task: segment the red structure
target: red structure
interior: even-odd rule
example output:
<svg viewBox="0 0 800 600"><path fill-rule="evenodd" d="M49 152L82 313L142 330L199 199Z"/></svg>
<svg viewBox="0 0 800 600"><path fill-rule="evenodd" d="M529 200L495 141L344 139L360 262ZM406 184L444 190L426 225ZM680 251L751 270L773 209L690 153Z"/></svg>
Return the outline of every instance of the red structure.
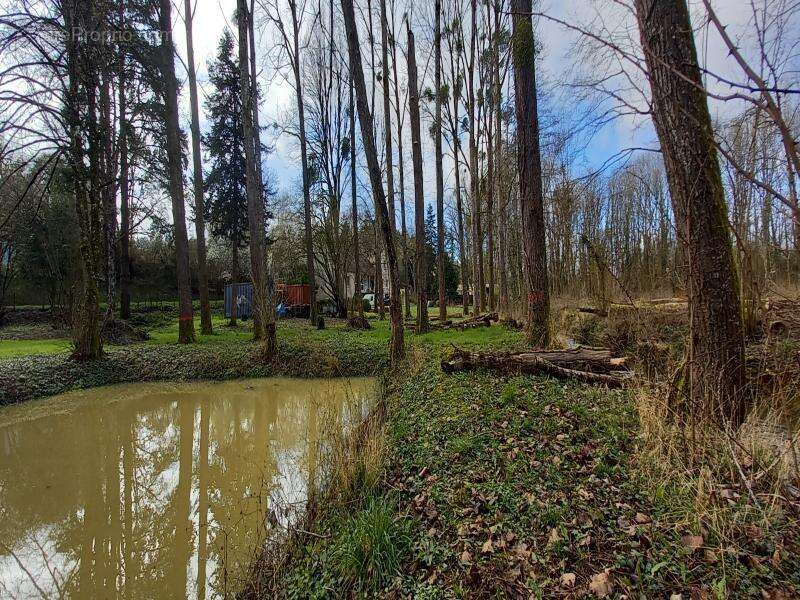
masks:
<svg viewBox="0 0 800 600"><path fill-rule="evenodd" d="M310 303L310 286L307 284L277 284L276 289L279 299L286 305L290 307L303 306L308 306Z"/></svg>

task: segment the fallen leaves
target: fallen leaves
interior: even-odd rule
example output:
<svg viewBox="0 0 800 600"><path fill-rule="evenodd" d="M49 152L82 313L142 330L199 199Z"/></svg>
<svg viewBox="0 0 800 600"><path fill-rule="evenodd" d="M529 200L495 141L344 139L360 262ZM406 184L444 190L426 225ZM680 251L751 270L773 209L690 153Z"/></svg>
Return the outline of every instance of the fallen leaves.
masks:
<svg viewBox="0 0 800 600"><path fill-rule="evenodd" d="M598 598L603 598L611 594L613 590L613 586L608 569L592 576L589 586L589 590Z"/></svg>
<svg viewBox="0 0 800 600"><path fill-rule="evenodd" d="M482 545L481 552L484 554L490 554L494 552L494 545L491 538L488 538L484 544Z"/></svg>
<svg viewBox="0 0 800 600"><path fill-rule="evenodd" d="M562 587L570 589L574 587L576 582L576 577L575 573L563 573L560 578L560 583Z"/></svg>
<svg viewBox="0 0 800 600"><path fill-rule="evenodd" d="M548 540L548 544L554 544L558 543L561 539L557 528L552 528L549 535Z"/></svg>
<svg viewBox="0 0 800 600"><path fill-rule="evenodd" d="M704 537L697 535L684 535L681 539L683 546L692 553L699 549L703 546L704 542Z"/></svg>

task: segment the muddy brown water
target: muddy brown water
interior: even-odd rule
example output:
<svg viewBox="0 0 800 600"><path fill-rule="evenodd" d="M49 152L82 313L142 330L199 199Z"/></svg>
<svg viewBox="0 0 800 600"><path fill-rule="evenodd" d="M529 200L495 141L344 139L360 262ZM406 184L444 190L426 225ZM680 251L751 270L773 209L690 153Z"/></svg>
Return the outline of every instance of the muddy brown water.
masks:
<svg viewBox="0 0 800 600"><path fill-rule="evenodd" d="M217 598L234 594L268 529L285 527L302 508L310 482L318 476L319 454L324 451L325 432L346 430L366 415L376 394L374 379L306 380L276 378L219 383L162 383L123 385L72 393L0 409L0 598Z"/></svg>

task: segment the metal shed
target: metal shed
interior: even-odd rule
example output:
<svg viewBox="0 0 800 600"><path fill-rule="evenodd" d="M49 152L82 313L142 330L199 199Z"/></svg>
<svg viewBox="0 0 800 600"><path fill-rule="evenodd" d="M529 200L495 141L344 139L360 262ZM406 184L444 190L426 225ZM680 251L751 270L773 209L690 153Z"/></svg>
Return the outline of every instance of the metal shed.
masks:
<svg viewBox="0 0 800 600"><path fill-rule="evenodd" d="M252 316L253 296L253 288L251 283L241 283L237 284L229 284L225 286L224 305L225 317L230 319L233 301L237 301L237 318L247 319Z"/></svg>

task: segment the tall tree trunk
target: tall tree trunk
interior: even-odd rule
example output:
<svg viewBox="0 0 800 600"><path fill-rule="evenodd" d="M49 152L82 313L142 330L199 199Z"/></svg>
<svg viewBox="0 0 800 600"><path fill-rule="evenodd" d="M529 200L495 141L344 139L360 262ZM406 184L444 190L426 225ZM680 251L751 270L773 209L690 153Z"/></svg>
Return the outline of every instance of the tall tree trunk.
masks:
<svg viewBox="0 0 800 600"><path fill-rule="evenodd" d="M502 92L500 74L500 18L502 7L502 0L496 0L494 4L494 25L495 35L493 72L494 86L493 102L495 123L494 128L494 168L495 172L494 183L494 196L497 209L498 249L498 261L497 270L499 274L499 311L501 318L507 318L509 311L509 296L507 267L508 207L502 200L502 190L503 168L501 106Z"/></svg>
<svg viewBox="0 0 800 600"><path fill-rule="evenodd" d="M383 104L385 139L387 195L390 231L393 235L396 228L395 220L396 216L394 194L394 186L392 132L390 97L390 89L388 47L388 20L386 0L381 0L381 36L382 70ZM399 302L400 298L391 297L391 302Z"/></svg>
<svg viewBox="0 0 800 600"><path fill-rule="evenodd" d="M450 52L450 63L453 80L452 85L452 100L453 106L450 127L453 143L453 154L455 182L457 229L458 228L460 273L462 292L462 310L465 317L469 314L469 272L464 224L464 215L462 197L460 162L460 151L461 147L460 134L459 108L461 97L461 85L457 70L452 46Z"/></svg>
<svg viewBox="0 0 800 600"><path fill-rule="evenodd" d="M391 36L392 62L394 85L395 111L398 130L397 140L400 201L400 211L401 233L402 242L400 255L401 265L401 285L404 290L405 313L408 318L411 314L411 305L408 284L408 238L406 218L405 191L403 146L401 107L399 91L399 84L397 64L396 39L394 25L394 9L393 12Z"/></svg>
<svg viewBox="0 0 800 600"><path fill-rule="evenodd" d="M357 188L357 177L356 154L355 138L356 134L355 121L355 108L353 82L351 77L349 88L350 99L349 100L350 112L349 116L350 134L350 150L351 172L350 180L351 188L353 241L354 247L354 308L360 316L363 316L363 298L361 286L360 257L358 221Z"/></svg>
<svg viewBox="0 0 800 600"><path fill-rule="evenodd" d="M199 115L199 104L194 56L193 39L193 12L191 0L185 0L185 17L188 75L190 92L193 169L193 184L195 207L195 228L197 248L198 277L201 317L201 334L208 335L213 333L212 317L209 297L206 240L205 235L205 212Z"/></svg>
<svg viewBox="0 0 800 600"><path fill-rule="evenodd" d="M260 188L262 184L257 178L256 155L254 141L254 96L251 84L249 54L249 21L252 17L244 0L237 0L237 16L239 40L239 62L241 82L243 135L245 140L246 182L247 189L251 271L253 289L254 327L254 339L263 340L264 346L264 358L269 361L274 357L276 350L276 336L274 314L267 278L265 255L265 219L263 197Z"/></svg>
<svg viewBox="0 0 800 600"><path fill-rule="evenodd" d="M434 57L435 62L434 77L435 111L434 133L436 185L437 225L437 254L438 296L440 318L443 323L447 318L447 305L445 267L444 193L442 143L442 114L441 75L442 69L441 46L441 0L434 1L435 22Z"/></svg>
<svg viewBox="0 0 800 600"><path fill-rule="evenodd" d="M131 301L130 282L131 278L130 245L131 224L130 209L130 171L128 141L129 126L127 118L126 63L126 55L123 46L120 51L118 82L119 142L120 177L119 181L120 193L120 218L121 224L119 253L120 317L127 320L131 315ZM124 16L125 2L120 2L119 15L120 27L124 32L125 28Z"/></svg>
<svg viewBox="0 0 800 600"><path fill-rule="evenodd" d="M237 296L239 280L240 280L239 261L239 240L234 238L232 245L232 270L231 274L232 278L231 309L231 314L229 324L230 327L237 327L238 311Z"/></svg>
<svg viewBox="0 0 800 600"><path fill-rule="evenodd" d="M385 310L383 276L383 264L382 247L380 223L377 215L379 208L376 203L375 207L376 215L376 220L374 224L375 263L374 267L375 285L375 303L379 316L381 320L385 319Z"/></svg>
<svg viewBox="0 0 800 600"><path fill-rule="evenodd" d="M66 117L69 133L69 157L73 180L76 211L78 216L82 282L82 297L73 314L74 344L73 357L80 361L98 358L102 353L102 340L100 330L100 304L99 291L102 274L102 198L100 190L99 140L96 118L97 68L86 56L86 50L81 47L78 36L68 36L66 56L69 93L66 99ZM66 30L71 31L77 28L91 31L88 16L94 8L92 2L78 3L64 3L63 10Z"/></svg>
<svg viewBox="0 0 800 600"><path fill-rule="evenodd" d="M467 262L466 243L464 227L463 209L461 191L460 171L459 148L459 140L455 136L453 155L454 155L456 199L457 224L459 240L459 253L460 271L462 291L462 307L464 317L468 316L470 304L469 295L468 267Z"/></svg>
<svg viewBox="0 0 800 600"><path fill-rule="evenodd" d="M300 32L296 0L290 0L289 5L291 10L293 31L294 55L292 63L297 101L299 128L299 137L301 153L301 161L303 189L305 242L306 250L306 264L308 273L310 292L310 317L312 325L317 323L316 280L316 265L314 253L310 190L311 186L307 152L307 142L305 122L305 110L302 89L300 55Z"/></svg>
<svg viewBox="0 0 800 600"><path fill-rule="evenodd" d="M379 207L375 204L375 218L374 231L375 241L374 264L375 286L374 285L375 301L373 308L376 308L381 320L385 319L385 310L383 276L383 262L381 236L379 221ZM376 104L377 75L375 51L376 47L374 33L373 12L371 0L367 0L368 37L370 50L371 96L370 108L373 121L371 125L375 128L374 115L377 111ZM377 198L372 199L377 203Z"/></svg>
<svg viewBox="0 0 800 600"><path fill-rule="evenodd" d="M739 285L728 228L726 203L707 100L703 87L689 13L685 0L634 0L635 8L652 91L653 119L661 145L677 228L687 250L689 269L687 277L690 319L688 370L690 417L709 418L739 426L746 413L743 391L745 379L743 329Z"/></svg>
<svg viewBox="0 0 800 600"><path fill-rule="evenodd" d="M381 36L383 107L385 139L387 196L390 233L393 238L396 226L395 221L394 178L392 154L393 150L392 146L389 67L388 62L388 18L386 4L386 0L381 0ZM401 297L391 293L390 304L401 303ZM381 316L383 316L384 305L381 303ZM383 293L381 293L381 302L383 299ZM380 245L378 240L377 245Z"/></svg>
<svg viewBox="0 0 800 600"><path fill-rule="evenodd" d="M116 285L117 281L116 262L117 209L116 204L116 168L113 144L113 132L111 110L112 67L108 59L109 48L102 43L103 63L103 68L100 99L101 135L103 142L102 162L103 180L102 192L104 209L103 214L106 271L106 301L105 322L113 318L116 302Z"/></svg>
<svg viewBox="0 0 800 600"><path fill-rule="evenodd" d="M531 17L531 0L512 0L513 26L512 47L515 81L515 103L517 123L517 144L519 187L524 255L523 269L527 295L526 304L526 332L529 343L543 348L550 344L549 317L549 292L545 240L542 181L535 69L535 45Z"/></svg>
<svg viewBox="0 0 800 600"><path fill-rule="evenodd" d="M393 298L400 298L400 281L398 264L394 241L391 235L388 211L381 181L381 175L375 143L372 118L368 105L366 88L361 60L360 48L353 4L353 0L341 0L342 9L347 35L349 61L351 73L355 88L362 141L367 161L372 190L378 207L378 217L380 221L388 259ZM391 329L390 354L392 363L396 368L405 355L404 334L402 311L399 302L392 302L390 307Z"/></svg>
<svg viewBox="0 0 800 600"><path fill-rule="evenodd" d="M178 104L178 87L174 65L174 50L171 33L172 20L171 15L171 0L160 0L160 12L159 16L161 31L170 35L162 35L160 51L162 82L164 93L169 179L169 188L172 204L179 299L179 343L190 343L195 341L189 260L188 241L186 226L185 206Z"/></svg>
<svg viewBox="0 0 800 600"><path fill-rule="evenodd" d="M474 81L475 57L477 42L477 0L471 0L471 19L470 54L468 63L467 84L468 98L467 104L469 135L469 164L471 183L470 191L471 211L472 261L475 312L485 310L483 271L483 258L482 235L480 224L480 177L478 165L478 154L477 137L475 129L477 120L476 111L476 99Z"/></svg>
<svg viewBox="0 0 800 600"><path fill-rule="evenodd" d="M411 27L407 24L408 47L407 45L408 65L409 104L412 144L412 158L414 178L415 206L415 232L416 260L415 281L417 300L417 334L428 332L429 327L426 283L428 266L426 259L425 237L424 190L421 142L418 78L415 50L415 39Z"/></svg>
<svg viewBox="0 0 800 600"><path fill-rule="evenodd" d="M487 143L486 148L487 160L486 199L487 235L488 307L490 312L496 312L495 290L494 249L494 208L497 201L495 194L495 170L494 143L493 136L497 134L494 132L493 113L493 91L493 84L490 88L490 95L486 110L487 124L486 128L487 134Z"/></svg>
<svg viewBox="0 0 800 600"><path fill-rule="evenodd" d="M259 198L258 206L261 213L261 218L264 222L266 195L263 184L261 131L259 109L259 95L257 79L254 20L253 19L255 0L250 0L248 26L249 57L253 123L253 136L254 158ZM263 331L266 337L274 336L274 282L269 263L265 262L265 272L267 295L267 307L266 311L269 323L265 324L261 322L261 311L255 311L253 315L253 322L255 331ZM266 258L268 244L265 236L263 244L263 252Z"/></svg>

